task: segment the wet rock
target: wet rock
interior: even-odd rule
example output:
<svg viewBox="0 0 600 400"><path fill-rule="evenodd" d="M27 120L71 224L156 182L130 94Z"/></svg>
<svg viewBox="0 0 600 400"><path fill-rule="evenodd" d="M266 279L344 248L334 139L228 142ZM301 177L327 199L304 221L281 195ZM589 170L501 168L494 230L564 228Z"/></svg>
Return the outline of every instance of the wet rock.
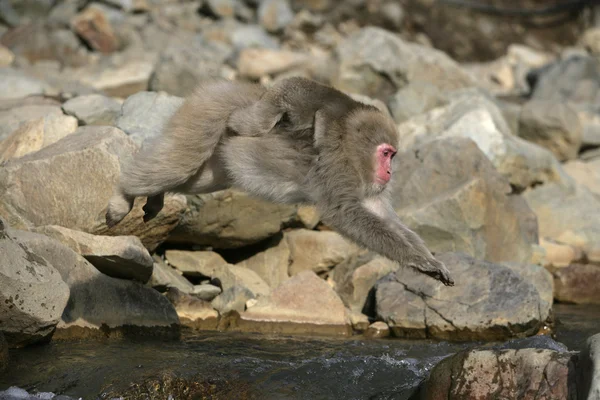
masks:
<svg viewBox="0 0 600 400"><path fill-rule="evenodd" d="M240 191L231 189L202 195L187 196L188 208L181 222L169 237L169 242L195 244L213 247L219 249L241 247L259 242L276 234L284 227L298 222L298 206L276 204L258 199Z"/></svg>
<svg viewBox="0 0 600 400"><path fill-rule="evenodd" d="M309 59L308 55L303 53L286 50L275 50L263 48L246 48L241 51L237 63L238 70L241 76L253 79L257 79L267 75L277 75L303 66L308 63Z"/></svg>
<svg viewBox="0 0 600 400"><path fill-rule="evenodd" d="M461 67L442 52L416 44L404 42L400 37L380 28L366 27L351 35L335 50L339 61L338 73L333 82L336 87L343 91L359 93L383 100L388 96L411 82L428 82L438 87L442 90L450 90L475 85L469 76Z"/></svg>
<svg viewBox="0 0 600 400"><path fill-rule="evenodd" d="M113 98L97 94L89 94L91 95L78 96L69 100L62 105L62 109L67 114L76 117L79 122L83 125L116 125L117 116L121 113L121 103Z"/></svg>
<svg viewBox="0 0 600 400"><path fill-rule="evenodd" d="M149 85L150 89L154 91L164 91L171 94L183 97L189 95L200 81L210 78L220 77L222 65L229 57L232 50L228 45L206 40L199 36L192 36L188 38L177 38L170 41L165 50L161 52Z"/></svg>
<svg viewBox="0 0 600 400"><path fill-rule="evenodd" d="M473 140L493 164L500 174L507 178L511 184L518 188L525 188L534 184L565 180L565 175L556 159L550 151L513 135L501 112L491 99L476 91L455 92L452 98L452 102L446 106L432 110L425 114L414 117L399 125L402 149L408 149L413 147L417 144L445 137L465 137Z"/></svg>
<svg viewBox="0 0 600 400"><path fill-rule="evenodd" d="M118 40L110 23L107 17L101 8L96 7L92 4L76 15L72 21L72 29L93 49L105 53L110 53L116 51L119 46Z"/></svg>
<svg viewBox="0 0 600 400"><path fill-rule="evenodd" d="M574 181L590 190L593 193L600 196L600 159L587 161L573 160L568 162L563 165L565 171Z"/></svg>
<svg viewBox="0 0 600 400"><path fill-rule="evenodd" d="M537 101L528 101L523 107L521 113L518 135L525 139L548 149L561 161L569 160L576 158L581 146L583 131L576 113L567 105L551 101Z"/></svg>
<svg viewBox="0 0 600 400"><path fill-rule="evenodd" d="M379 281L375 288L376 292L376 311L379 319L387 322L395 336L418 338L430 337L448 340L501 340L509 338L529 336L537 332L541 325L548 317L552 304L544 299L552 299L551 289L546 293L540 293L537 286L527 280L520 274L505 266L476 260L464 254L452 253L435 254L448 268L454 276L461 276L454 287L444 287L438 282L412 270L404 269L391 274ZM523 265L523 270L530 267Z"/></svg>
<svg viewBox="0 0 600 400"><path fill-rule="evenodd" d="M218 321L219 314L210 303L189 294L184 293L175 288L170 288L167 292L166 297L173 305L182 324L192 328L201 330L212 329L216 329Z"/></svg>
<svg viewBox="0 0 600 400"><path fill-rule="evenodd" d="M0 284L0 332L3 332L12 347L17 347L49 339L59 321L69 298L69 288L63 281L53 265L53 261L45 258L25 241L22 240L18 232L3 225L0 231ZM0 366L4 363L0 355Z"/></svg>
<svg viewBox="0 0 600 400"><path fill-rule="evenodd" d="M289 0L262 0L258 8L258 17L261 24L264 27L270 32L276 32L280 31L290 24L294 18L294 14L291 8Z"/></svg>
<svg viewBox="0 0 600 400"><path fill-rule="evenodd" d="M390 330L387 324L381 321L377 321L369 326L367 330L365 331L364 336L370 338L382 338L390 336Z"/></svg>
<svg viewBox="0 0 600 400"><path fill-rule="evenodd" d="M145 283L149 280L152 275L154 261L137 236L106 236L94 235L58 226L42 226L32 230L57 240L85 258L101 272L109 276L117 278L130 279Z"/></svg>
<svg viewBox="0 0 600 400"><path fill-rule="evenodd" d="M554 295L557 301L569 303L584 304L600 304L600 266L591 264L584 264L574 263L566 267L555 269L553 273L555 290Z"/></svg>
<svg viewBox="0 0 600 400"><path fill-rule="evenodd" d="M236 285L248 288L255 296L268 294L270 290L269 286L252 270L242 267L229 264L220 256L216 253L208 251L196 251L168 250L165 255L169 263L182 272L186 276L201 278L202 277L214 279L224 291L231 287Z"/></svg>
<svg viewBox="0 0 600 400"><path fill-rule="evenodd" d="M50 85L40 79L31 76L19 70L14 69L10 67L2 67L0 70L0 99L12 99L24 97L31 95L36 95L45 94L52 89Z"/></svg>
<svg viewBox="0 0 600 400"><path fill-rule="evenodd" d="M148 285L162 292L170 288L175 288L184 293L192 293L194 290L194 285L181 275L181 273L162 262L154 262L152 275L148 283Z"/></svg>
<svg viewBox="0 0 600 400"><path fill-rule="evenodd" d="M509 261L529 262L532 252L532 245L537 244L537 229L535 216L521 196L512 195L507 181L500 176L472 140L460 138L450 138L434 141L395 156L395 181L392 185L392 203L401 219L424 239L430 249L436 252L453 251L465 252L476 258L493 262Z"/></svg>
<svg viewBox="0 0 600 400"><path fill-rule="evenodd" d="M425 113L435 108L445 105L447 102L442 92L434 85L424 82L410 82L394 94L388 102L389 109L395 121L398 123L404 122L412 117Z"/></svg>
<svg viewBox="0 0 600 400"><path fill-rule="evenodd" d="M287 239L280 235L273 238L270 242L269 248L252 256L251 257L236 264L238 266L247 268L255 272L273 289L289 278L288 272L290 261L290 250Z"/></svg>
<svg viewBox="0 0 600 400"><path fill-rule="evenodd" d="M78 126L77 120L71 116L59 115L49 115L42 118L22 122L15 131L0 142L0 162L14 158L18 158L30 153L35 152L75 132Z"/></svg>
<svg viewBox="0 0 600 400"><path fill-rule="evenodd" d="M163 129L171 117L183 103L185 99L178 97L169 95L165 93L145 92L139 92L127 98L124 102L116 123L117 127L127 133L132 140L139 145L143 144L145 140L155 137L161 134Z"/></svg>
<svg viewBox="0 0 600 400"><path fill-rule="evenodd" d="M352 256L336 266L331 275L332 279L335 284L334 288L347 307L354 312L368 312L367 300L370 293L373 287L377 281L392 272L396 271L400 267L397 263L370 252L369 253Z"/></svg>
<svg viewBox="0 0 600 400"><path fill-rule="evenodd" d="M304 229L298 229L285 233L285 239L287 240L290 252L289 276L293 276L302 271L311 270L317 273L327 272L338 264L359 251L359 247L346 239L336 232L332 231L315 231Z"/></svg>
<svg viewBox="0 0 600 400"><path fill-rule="evenodd" d="M206 301L211 301L223 291L217 286L209 284L202 284L200 285L195 285L190 293L194 296Z"/></svg>
<svg viewBox="0 0 600 400"><path fill-rule="evenodd" d="M579 380L580 386L578 392L581 396L581 398L594 399L600 398L600 334L596 334L587 339L585 348L581 351L579 359Z"/></svg>
<svg viewBox="0 0 600 400"><path fill-rule="evenodd" d="M234 330L286 333L306 333L340 335L349 335L351 330L345 307L342 301L328 284L311 271L303 271L283 283L271 292L270 296L260 297L255 305L241 314L236 326L231 328Z"/></svg>
<svg viewBox="0 0 600 400"><path fill-rule="evenodd" d="M484 399L503 398L536 399L541 398L564 399L577 397L573 383L574 379L575 363L573 354L543 349L501 350L475 350L465 350L445 359L433 368L429 376L421 385L418 397L424 399L447 399L470 398Z"/></svg>
<svg viewBox="0 0 600 400"><path fill-rule="evenodd" d="M0 373L4 371L8 368L9 359L8 344L2 332L0 332Z"/></svg>
<svg viewBox="0 0 600 400"><path fill-rule="evenodd" d="M131 156L137 146L121 131L112 127L80 127L75 133L37 152L6 163L0 168L0 215L5 217L14 228L23 229L46 225L57 225L93 234L114 236L123 235L138 236L146 248L151 251L164 241L169 232L177 225L185 208L185 196L167 196L164 208L157 217L148 223L143 222L142 198L135 201L133 211L115 227L108 229L105 223L105 210L120 172L120 162Z"/></svg>
<svg viewBox="0 0 600 400"><path fill-rule="evenodd" d="M19 232L19 239L33 250L32 251L52 263L70 290L70 297L57 328L65 331L55 333L55 338L92 334L105 335L98 330L114 330L130 328L170 328L179 323L176 311L166 298L153 289L145 287L137 282L113 278L103 274L81 256L59 242L44 235L31 232Z"/></svg>
<svg viewBox="0 0 600 400"><path fill-rule="evenodd" d="M212 300L211 304L214 309L218 310L221 315L232 311L243 312L245 309L247 301L256 297L249 289L243 286L234 285L226 289Z"/></svg>

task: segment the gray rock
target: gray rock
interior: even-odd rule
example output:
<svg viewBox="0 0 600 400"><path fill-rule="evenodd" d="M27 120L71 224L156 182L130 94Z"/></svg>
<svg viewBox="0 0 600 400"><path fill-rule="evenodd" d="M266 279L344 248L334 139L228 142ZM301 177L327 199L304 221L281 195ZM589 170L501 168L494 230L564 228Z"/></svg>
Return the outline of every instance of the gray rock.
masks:
<svg viewBox="0 0 600 400"><path fill-rule="evenodd" d="M203 284L199 285L195 285L190 293L202 300L211 301L223 291L219 287L209 284ZM240 286L235 286L238 287Z"/></svg>
<svg viewBox="0 0 600 400"><path fill-rule="evenodd" d="M255 272L273 289L289 278L288 270L290 262L290 249L288 244L288 240L281 235L277 235L269 242L269 248L252 256L251 257L236 264L238 266L247 268Z"/></svg>
<svg viewBox="0 0 600 400"><path fill-rule="evenodd" d="M63 281L60 275L49 260L25 242L15 230L4 228L0 233L0 291L0 332L3 332L11 346L17 347L47 339L53 332L60 319L69 298L69 288Z"/></svg>
<svg viewBox="0 0 600 400"><path fill-rule="evenodd" d="M245 25L245 24L236 27L231 34L231 42L237 51L245 48L258 47L256 48L279 49L279 43L277 39L269 34L259 25Z"/></svg>
<svg viewBox="0 0 600 400"><path fill-rule="evenodd" d="M394 160L395 179L392 184L392 203L401 219L424 239L430 249L436 252L453 251L464 252L476 258L493 262L511 261L529 263L532 255L532 245L537 244L537 225L535 216L521 196L512 194L509 184L497 171L472 140L461 138L447 138L431 142L399 154Z"/></svg>
<svg viewBox="0 0 600 400"><path fill-rule="evenodd" d="M57 240L85 258L101 272L109 276L117 278L136 280L143 283L147 283L152 274L154 261L137 236L106 236L94 235L58 226L42 226L32 230Z"/></svg>
<svg viewBox="0 0 600 400"><path fill-rule="evenodd" d="M442 90L450 90L465 87L474 86L472 79L456 62L440 51L404 41L398 36L381 28L371 27L366 27L350 35L335 51L339 61L338 75L334 78L334 85L343 91L360 93L385 101L388 96L412 82L428 82L438 87Z"/></svg>
<svg viewBox="0 0 600 400"><path fill-rule="evenodd" d="M173 268L160 261L161 262L155 262L153 268L152 275L148 283L148 285L162 292L167 290L170 288L175 288L184 293L191 293L194 289L194 285Z"/></svg>
<svg viewBox="0 0 600 400"><path fill-rule="evenodd" d="M395 336L423 338L430 337L451 340L501 340L509 338L529 336L536 333L544 321L548 318L551 306L546 300L551 293L540 293L535 285L527 281L519 274L504 266L476 260L464 254L450 253L436 254L436 258L444 262L453 275L459 277L454 287L444 287L434 280L412 270L400 270L385 277L376 286L376 311L379 318L388 323Z"/></svg>
<svg viewBox="0 0 600 400"><path fill-rule="evenodd" d="M593 193L600 197L600 159L593 159L588 161L573 160L563 164L564 170L574 181L590 190Z"/></svg>
<svg viewBox="0 0 600 400"><path fill-rule="evenodd" d="M270 32L277 32L285 28L289 24L291 23L294 18L294 14L291 8L289 0L262 0L258 8L258 17L261 24L264 27Z"/></svg>
<svg viewBox="0 0 600 400"><path fill-rule="evenodd" d="M241 76L256 79L269 75L276 75L288 72L294 72L307 67L311 58L308 54L287 50L275 50L259 48L245 48L240 53L237 62L238 71Z"/></svg>
<svg viewBox="0 0 600 400"><path fill-rule="evenodd" d="M63 113L59 107L51 105L23 105L6 110L0 111L0 140L4 139L14 132L23 124L32 121L43 119L45 125L59 126L64 122Z"/></svg>
<svg viewBox="0 0 600 400"><path fill-rule="evenodd" d="M570 160L576 158L582 143L583 130L576 112L567 105L551 101L543 101L536 100L525 103L521 111L518 135L527 140L549 149L560 161Z"/></svg>
<svg viewBox="0 0 600 400"><path fill-rule="evenodd" d="M165 93L143 92L139 92L127 98L123 104L121 112L116 121L116 126L125 132L136 144L141 145L147 140L157 136L161 134L164 127L170 118L184 102L183 98L169 95Z"/></svg>
<svg viewBox="0 0 600 400"><path fill-rule="evenodd" d="M105 223L105 210L120 172L120 162L130 157L136 146L122 131L112 127L90 127L79 127L77 132L37 152L3 164L0 168L0 216L6 217L11 226L18 229L28 229L35 226L56 225L89 233L103 235L137 235L147 249L152 250L156 248L179 221L185 205L185 196L167 196L165 206L156 219L144 224L141 198L135 202L132 212L114 228L108 229Z"/></svg>
<svg viewBox="0 0 600 400"><path fill-rule="evenodd" d="M446 98L437 86L424 82L410 82L394 94L387 103L394 120L398 123L403 122L417 115L425 113L435 108L445 105L447 102Z"/></svg>
<svg viewBox="0 0 600 400"><path fill-rule="evenodd" d="M121 111L121 103L113 98L97 94L89 94L91 95L78 96L69 100L63 104L62 108L66 114L76 117L82 125L115 125L117 117Z"/></svg>
<svg viewBox="0 0 600 400"><path fill-rule="evenodd" d="M589 400L595 400L600 399L600 333L588 338L586 345L579 357L580 362L579 367L580 382L581 386L578 392L581 394L581 398Z"/></svg>
<svg viewBox="0 0 600 400"><path fill-rule="evenodd" d="M212 306L209 302L202 300L192 295L181 292L178 289L171 287L167 292L165 297L174 305L181 322L184 325L196 329L202 330L211 329L216 329L218 320L219 314Z"/></svg>
<svg viewBox="0 0 600 400"><path fill-rule="evenodd" d="M103 324L110 329L130 326L135 327L171 327L179 323L176 311L166 298L153 289L145 287L139 283L110 277L101 273L92 265L82 257L67 247L55 240L34 232L19 232L19 239L39 255L55 265L63 280L68 286L70 290L69 301L62 315L62 319L58 326L59 330L72 328L73 333L85 331L80 328L88 328L93 330L104 329Z"/></svg>
<svg viewBox="0 0 600 400"><path fill-rule="evenodd" d="M234 17L237 0L208 0L204 3L212 13L219 17L224 18L230 18Z"/></svg>
<svg viewBox="0 0 600 400"><path fill-rule="evenodd" d="M243 312L245 309L246 302L251 299L255 298L255 295L248 288L241 286L235 285L228 288L212 300L211 305L222 315L231 311Z"/></svg>

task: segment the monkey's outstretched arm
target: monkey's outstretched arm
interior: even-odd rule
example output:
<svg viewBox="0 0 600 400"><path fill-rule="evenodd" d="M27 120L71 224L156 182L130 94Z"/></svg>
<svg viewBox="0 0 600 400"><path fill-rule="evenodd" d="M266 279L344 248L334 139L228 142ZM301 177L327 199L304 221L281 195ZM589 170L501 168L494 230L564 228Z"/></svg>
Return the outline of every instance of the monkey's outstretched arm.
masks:
<svg viewBox="0 0 600 400"><path fill-rule="evenodd" d="M454 282L444 264L434 258L418 235L407 228L401 223L395 212L390 215L383 201L364 204L357 199L353 200L347 200L329 205L325 202L320 205L323 221L343 235L363 246L403 265L411 267L442 282L448 286L453 286Z"/></svg>

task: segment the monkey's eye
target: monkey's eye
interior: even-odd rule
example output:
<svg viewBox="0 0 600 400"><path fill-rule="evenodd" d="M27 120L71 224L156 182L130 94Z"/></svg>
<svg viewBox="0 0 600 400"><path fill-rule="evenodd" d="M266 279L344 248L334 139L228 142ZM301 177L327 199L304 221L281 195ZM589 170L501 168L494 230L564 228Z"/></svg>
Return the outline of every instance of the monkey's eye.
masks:
<svg viewBox="0 0 600 400"><path fill-rule="evenodd" d="M383 153L384 156L387 157L389 156L389 151L387 150L386 149Z"/></svg>

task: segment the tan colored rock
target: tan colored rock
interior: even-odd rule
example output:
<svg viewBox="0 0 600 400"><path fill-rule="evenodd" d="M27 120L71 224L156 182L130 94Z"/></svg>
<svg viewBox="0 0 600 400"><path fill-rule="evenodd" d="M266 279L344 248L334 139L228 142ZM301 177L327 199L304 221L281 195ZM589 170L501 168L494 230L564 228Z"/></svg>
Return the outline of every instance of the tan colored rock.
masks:
<svg viewBox="0 0 600 400"><path fill-rule="evenodd" d="M288 270L290 262L290 251L287 240L281 236L273 239L271 247L264 251L258 253L247 259L236 264L238 266L247 268L255 272L273 289L289 278Z"/></svg>
<svg viewBox="0 0 600 400"><path fill-rule="evenodd" d="M191 328L201 330L213 330L217 328L219 314L212 306L209 302L200 299L192 295L184 293L175 288L170 288L167 292L166 297L173 305L182 324Z"/></svg>
<svg viewBox="0 0 600 400"><path fill-rule="evenodd" d="M335 231L314 231L303 229L286 232L284 236L287 241L290 251L290 256L289 275L293 276L302 271L311 270L317 273L327 271L359 251L359 247L343 237Z"/></svg>
<svg viewBox="0 0 600 400"><path fill-rule="evenodd" d="M565 267L582 258L582 252L574 247L566 244L558 243L542 238L540 240L540 245L546 250L545 263L545 267Z"/></svg>
<svg viewBox="0 0 600 400"><path fill-rule="evenodd" d="M362 313L350 311L349 315L350 321L354 330L358 332L363 332L367 330L370 324L369 321L368 316Z"/></svg>
<svg viewBox="0 0 600 400"><path fill-rule="evenodd" d="M568 162L563 165L565 172L580 184L588 188L593 193L600 196L600 159L592 160L586 162L578 160L573 160Z"/></svg>
<svg viewBox="0 0 600 400"><path fill-rule="evenodd" d="M119 46L118 39L114 32L109 20L101 9L92 5L87 7L73 18L71 22L73 30L87 42L90 47L103 53L111 53L117 50Z"/></svg>
<svg viewBox="0 0 600 400"><path fill-rule="evenodd" d="M0 67L6 67L10 66L13 62L15 57L12 51L6 47L2 45L0 45Z"/></svg>
<svg viewBox="0 0 600 400"><path fill-rule="evenodd" d="M194 285L181 275L181 273L172 267L167 265L160 260L155 260L151 277L147 285L156 289L162 293L172 287L176 288L184 293L192 293L194 290Z"/></svg>
<svg viewBox="0 0 600 400"><path fill-rule="evenodd" d="M558 301L579 304L600 304L600 266L591 264L571 264L570 266L559 269L553 272L554 277L555 297Z"/></svg>
<svg viewBox="0 0 600 400"><path fill-rule="evenodd" d="M343 302L328 284L311 271L303 271L283 283L272 292L270 296L259 298L256 304L240 315L240 318L233 330L286 333L315 333L347 336L351 333L350 325Z"/></svg>
<svg viewBox="0 0 600 400"><path fill-rule="evenodd" d="M148 282L152 274L154 261L137 236L108 236L94 235L58 226L50 226L35 227L32 231L40 233L57 240L85 258L101 272L112 277L126 279L132 279L144 283Z"/></svg>
<svg viewBox="0 0 600 400"><path fill-rule="evenodd" d="M371 338L382 338L390 336L390 330L387 324L381 321L377 321L369 326L365 332L363 336Z"/></svg>
<svg viewBox="0 0 600 400"><path fill-rule="evenodd" d="M49 104L21 104L15 101L11 102L7 101L8 103L3 110L0 111L0 140L6 138L16 130L23 124L30 121L34 121L39 119L50 120L54 118L58 118L64 115L59 105Z"/></svg>
<svg viewBox="0 0 600 400"><path fill-rule="evenodd" d="M266 75L275 75L303 66L308 62L309 58L307 54L285 50L276 50L264 48L246 48L241 51L238 60L238 70L241 76L247 77L253 79L257 79Z"/></svg>

